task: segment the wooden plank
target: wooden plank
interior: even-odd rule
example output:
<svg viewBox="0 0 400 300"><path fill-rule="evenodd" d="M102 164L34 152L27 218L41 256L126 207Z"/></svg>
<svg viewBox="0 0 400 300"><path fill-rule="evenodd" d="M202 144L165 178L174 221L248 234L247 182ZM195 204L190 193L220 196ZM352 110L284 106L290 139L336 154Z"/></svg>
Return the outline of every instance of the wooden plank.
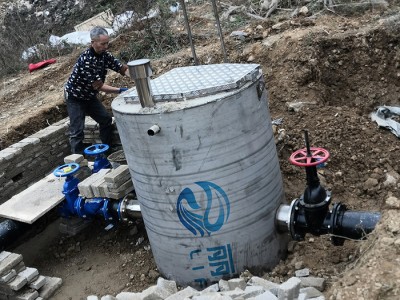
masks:
<svg viewBox="0 0 400 300"><path fill-rule="evenodd" d="M11 199L0 205L0 216L9 219L31 224L46 213L63 201L65 198L62 193L63 185L65 181L65 178L57 178L52 174L49 175L29 187L20 193L12 197Z"/></svg>

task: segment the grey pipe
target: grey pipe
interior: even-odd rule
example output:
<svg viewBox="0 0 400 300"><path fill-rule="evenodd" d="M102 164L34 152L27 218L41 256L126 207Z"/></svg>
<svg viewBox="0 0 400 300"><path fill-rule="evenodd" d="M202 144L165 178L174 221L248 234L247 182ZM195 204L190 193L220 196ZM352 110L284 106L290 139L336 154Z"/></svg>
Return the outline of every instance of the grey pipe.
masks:
<svg viewBox="0 0 400 300"><path fill-rule="evenodd" d="M142 107L153 107L155 106L150 85L150 77L152 74L152 72L149 59L141 59L128 62L129 73L131 78L135 81L137 93Z"/></svg>

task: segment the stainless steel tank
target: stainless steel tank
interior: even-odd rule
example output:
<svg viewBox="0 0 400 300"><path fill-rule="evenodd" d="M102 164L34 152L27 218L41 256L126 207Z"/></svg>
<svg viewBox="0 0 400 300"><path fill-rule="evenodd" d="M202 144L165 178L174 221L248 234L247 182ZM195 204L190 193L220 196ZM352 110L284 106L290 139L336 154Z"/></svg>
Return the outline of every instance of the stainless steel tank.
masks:
<svg viewBox="0 0 400 300"><path fill-rule="evenodd" d="M176 68L153 80L145 80L151 90L140 94L148 95L151 99L140 99L136 88L114 99L112 108L123 147L140 205L145 226L157 266L162 275L180 284L203 287L222 278L230 278L236 276L246 269L272 269L286 253L287 235L278 233L275 224L275 214L284 197L283 184L271 124L266 92L260 66L256 64L217 64ZM142 103L151 103L149 107Z"/></svg>

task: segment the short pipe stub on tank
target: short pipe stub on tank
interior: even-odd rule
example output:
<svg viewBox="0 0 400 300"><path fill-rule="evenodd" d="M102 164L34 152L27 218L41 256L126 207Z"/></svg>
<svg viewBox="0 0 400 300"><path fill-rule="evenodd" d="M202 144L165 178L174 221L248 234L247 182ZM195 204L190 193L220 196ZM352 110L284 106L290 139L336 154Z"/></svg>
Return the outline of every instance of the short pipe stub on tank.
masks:
<svg viewBox="0 0 400 300"><path fill-rule="evenodd" d="M154 124L156 125L151 126L148 130L147 132L149 136L154 136L154 135L159 133L161 129L158 125Z"/></svg>
<svg viewBox="0 0 400 300"><path fill-rule="evenodd" d="M155 106L151 90L150 83L150 77L152 74L152 72L149 59L141 59L128 62L129 73L131 78L135 81L137 93L142 107L151 107Z"/></svg>

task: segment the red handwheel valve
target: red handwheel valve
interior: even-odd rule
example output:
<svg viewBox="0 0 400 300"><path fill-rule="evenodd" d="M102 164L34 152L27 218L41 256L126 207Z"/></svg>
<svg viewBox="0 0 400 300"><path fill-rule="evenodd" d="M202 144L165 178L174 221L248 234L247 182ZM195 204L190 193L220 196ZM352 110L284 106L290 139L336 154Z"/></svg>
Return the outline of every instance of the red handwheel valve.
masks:
<svg viewBox="0 0 400 300"><path fill-rule="evenodd" d="M308 149L306 148L297 150L290 156L289 161L293 164L297 166L305 167L309 167L316 166L323 163L327 161L330 155L328 151L327 150L323 148L312 147Z"/></svg>

